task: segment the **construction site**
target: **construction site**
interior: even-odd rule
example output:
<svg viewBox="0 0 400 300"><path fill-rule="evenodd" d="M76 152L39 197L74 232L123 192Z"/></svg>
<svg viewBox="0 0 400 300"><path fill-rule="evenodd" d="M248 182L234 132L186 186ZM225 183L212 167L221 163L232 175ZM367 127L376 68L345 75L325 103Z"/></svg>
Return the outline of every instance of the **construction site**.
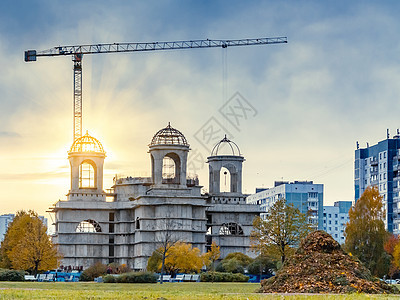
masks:
<svg viewBox="0 0 400 300"><path fill-rule="evenodd" d="M70 167L71 185L67 195L67 200L60 200L50 208L50 212L55 214L53 242L63 256L62 265L75 269L84 269L97 262L105 264L113 263L124 264L135 270L146 269L148 259L162 243L182 241L200 249L203 254L210 249L213 241L221 248L221 259L233 252L240 252L252 257L257 256L251 251L249 238L252 230L253 219L260 214L260 208L256 205L246 204L246 195L242 193L242 167L245 160L238 146L225 135L215 146L207 158L209 170L209 188L207 193L202 193L199 177L187 175L187 161L190 145L184 134L169 124L156 132L150 141L148 150L151 164L151 177L115 177L113 184L106 192L103 186L103 166L107 154L100 141L87 133L82 136L82 60L84 55L90 54L184 49L260 45L287 43L286 37L233 40L203 40L172 42L105 44L55 47L45 51L29 50L25 52L25 62L31 62L42 56L72 56L74 65L74 93L73 142L68 153Z"/></svg>

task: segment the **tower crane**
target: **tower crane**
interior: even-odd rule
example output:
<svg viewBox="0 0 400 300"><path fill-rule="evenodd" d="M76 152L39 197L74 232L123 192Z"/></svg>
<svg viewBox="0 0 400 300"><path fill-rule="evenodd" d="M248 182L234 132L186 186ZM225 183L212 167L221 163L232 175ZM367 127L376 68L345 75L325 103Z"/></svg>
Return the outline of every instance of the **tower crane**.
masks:
<svg viewBox="0 0 400 300"><path fill-rule="evenodd" d="M74 140L82 136L82 61L83 55L89 54L110 53L127 52L150 51L167 50L186 49L219 47L224 48L235 46L240 46L261 45L287 43L287 37L275 37L271 38L238 39L234 40L212 40L208 39L202 40L180 41L165 42L133 43L119 43L65 46L54 47L50 49L42 51L30 50L25 51L25 62L37 61L37 57L54 56L71 56L74 63L74 117L73 132Z"/></svg>

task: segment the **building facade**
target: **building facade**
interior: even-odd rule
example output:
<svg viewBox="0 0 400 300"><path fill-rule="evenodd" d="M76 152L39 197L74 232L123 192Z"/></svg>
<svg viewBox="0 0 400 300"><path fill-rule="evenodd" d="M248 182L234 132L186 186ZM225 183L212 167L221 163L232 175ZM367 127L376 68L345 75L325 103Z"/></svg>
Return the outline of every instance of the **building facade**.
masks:
<svg viewBox="0 0 400 300"><path fill-rule="evenodd" d="M3 241L9 225L13 220L15 216L14 214L5 214L0 216L0 241Z"/></svg>
<svg viewBox="0 0 400 300"><path fill-rule="evenodd" d="M386 213L385 218L385 225L387 230L396 234L400 234L400 199L399 195L400 187L400 136L396 135L391 140L389 137L385 140L381 141L375 145L369 146L368 143L366 148L359 148L357 142L357 148L355 151L355 171L354 175L355 181L355 201L357 201L368 186L376 186L379 190L379 192L383 199L384 207Z"/></svg>
<svg viewBox="0 0 400 300"><path fill-rule="evenodd" d="M352 201L338 201L334 203L334 206L323 206L323 222L324 230L332 236L335 240L341 244L344 244L345 240L345 231L346 225L349 221L349 211L352 206Z"/></svg>
<svg viewBox="0 0 400 300"><path fill-rule="evenodd" d="M323 184L315 184L311 181L296 181L292 182L276 181L273 188L263 189L257 188L256 193L247 197L247 203L251 204L260 205L262 212L261 217L266 218L269 208L279 199L285 199L287 203L291 203L303 213L309 215L309 222L313 229L323 229Z"/></svg>
<svg viewBox="0 0 400 300"><path fill-rule="evenodd" d="M113 262L127 265L136 270L146 269L148 257L166 241L182 241L188 243L204 252L210 248L214 240L221 248L222 257L232 252L242 252L247 255L254 256L250 249L249 237L252 230L252 221L259 213L259 208L245 203L245 195L241 193L243 156L239 152L221 155L217 150L223 145L236 145L225 138L217 144L208 160L210 171L210 193L202 194L198 178L188 178L187 173L187 157L190 150L188 142L182 133L168 125L154 135L149 145L152 177L135 177L114 178L114 184L110 193L103 192L103 167L105 152L100 142L87 134L74 141L68 156L71 167L71 188L65 201L59 201L51 208L55 215L56 230L53 241L63 255L63 266L81 267L85 268L97 262L107 264ZM229 174L230 187L228 191L221 191L220 185L222 168L224 180Z"/></svg>

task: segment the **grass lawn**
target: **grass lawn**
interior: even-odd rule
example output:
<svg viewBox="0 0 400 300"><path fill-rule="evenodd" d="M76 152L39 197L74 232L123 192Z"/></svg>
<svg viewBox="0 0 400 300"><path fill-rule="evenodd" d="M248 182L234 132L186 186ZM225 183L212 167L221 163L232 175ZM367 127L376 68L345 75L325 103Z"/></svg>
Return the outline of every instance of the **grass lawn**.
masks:
<svg viewBox="0 0 400 300"><path fill-rule="evenodd" d="M110 299L165 299L172 300L179 299L183 300L202 299L273 299L326 299L330 300L337 299L399 299L399 296L355 294L349 295L307 295L257 294L253 292L259 287L259 283L177 283L151 284L110 284L89 282L67 283L60 282L54 283L30 282L0 282L0 299Z"/></svg>

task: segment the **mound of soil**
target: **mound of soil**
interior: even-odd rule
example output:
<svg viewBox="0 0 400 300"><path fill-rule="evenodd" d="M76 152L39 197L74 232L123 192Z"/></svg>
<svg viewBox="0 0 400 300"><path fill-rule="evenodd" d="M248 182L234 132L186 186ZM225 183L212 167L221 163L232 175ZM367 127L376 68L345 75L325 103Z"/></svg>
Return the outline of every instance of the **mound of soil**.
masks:
<svg viewBox="0 0 400 300"><path fill-rule="evenodd" d="M372 276L369 270L356 258L348 255L344 252L338 242L333 239L330 235L323 231L316 231L309 234L301 243L295 254L286 260L283 266L274 277L262 281L260 292L269 293L350 293L354 292L367 293L396 293L400 293L398 289Z"/></svg>

